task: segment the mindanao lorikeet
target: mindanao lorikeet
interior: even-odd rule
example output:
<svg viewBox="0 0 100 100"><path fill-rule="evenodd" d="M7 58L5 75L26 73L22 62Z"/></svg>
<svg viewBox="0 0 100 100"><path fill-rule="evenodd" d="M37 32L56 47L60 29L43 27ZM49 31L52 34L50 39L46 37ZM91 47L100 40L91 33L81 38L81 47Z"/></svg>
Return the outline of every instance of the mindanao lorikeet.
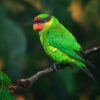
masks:
<svg viewBox="0 0 100 100"><path fill-rule="evenodd" d="M82 52L82 49L80 45L70 31L69 31L60 23L56 17L48 15L49 14L41 14L37 16L34 19L33 29L39 31L40 40L45 51L47 55L48 55L54 60L57 62L64 64L70 63L71 65L75 65L79 67L84 71L91 77L93 78L93 76L89 70L88 70L86 66L93 66L90 62L89 60L85 59L83 58L85 58L81 52Z"/></svg>

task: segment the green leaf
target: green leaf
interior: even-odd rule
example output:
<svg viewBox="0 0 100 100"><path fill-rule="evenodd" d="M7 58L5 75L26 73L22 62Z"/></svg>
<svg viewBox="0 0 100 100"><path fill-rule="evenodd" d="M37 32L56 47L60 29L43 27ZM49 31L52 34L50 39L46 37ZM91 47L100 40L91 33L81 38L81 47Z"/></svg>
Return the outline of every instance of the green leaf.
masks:
<svg viewBox="0 0 100 100"><path fill-rule="evenodd" d="M4 73L0 71L0 100L13 100L13 96L11 95L9 89L8 91L8 86L11 82L10 78L8 77L9 76Z"/></svg>

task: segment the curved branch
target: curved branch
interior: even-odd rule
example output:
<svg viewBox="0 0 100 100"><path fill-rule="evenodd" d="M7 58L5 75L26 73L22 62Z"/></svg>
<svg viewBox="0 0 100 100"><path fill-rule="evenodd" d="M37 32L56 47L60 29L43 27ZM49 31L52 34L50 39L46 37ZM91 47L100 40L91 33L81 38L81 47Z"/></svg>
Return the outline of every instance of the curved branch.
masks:
<svg viewBox="0 0 100 100"><path fill-rule="evenodd" d="M13 92L18 92L19 94L19 90L21 92L27 91L31 86L31 85L35 84L33 83L35 82L41 77L48 74L53 72L56 71L57 71L66 67L71 64L66 65L58 63L58 65L57 63L55 67L55 64L45 69L38 72L30 77L25 79L21 79L17 81L16 82L16 83L11 84L9 87L9 89ZM95 46L97 47L93 47L85 50L82 52L87 55L95 52L99 50L100 50L100 46Z"/></svg>
<svg viewBox="0 0 100 100"><path fill-rule="evenodd" d="M93 47L85 50L84 53L84 54L88 55L88 54L96 52L96 51L100 50L100 46L95 46L97 47Z"/></svg>

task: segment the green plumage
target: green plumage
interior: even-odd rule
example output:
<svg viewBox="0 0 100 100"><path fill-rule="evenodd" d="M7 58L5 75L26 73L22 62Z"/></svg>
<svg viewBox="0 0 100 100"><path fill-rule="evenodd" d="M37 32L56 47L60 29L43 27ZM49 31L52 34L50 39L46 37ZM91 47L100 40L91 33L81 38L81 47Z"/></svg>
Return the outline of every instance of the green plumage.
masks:
<svg viewBox="0 0 100 100"><path fill-rule="evenodd" d="M57 62L64 63L70 63L79 67L82 69L86 69L85 70L89 75L89 76L93 77L92 76L89 71L86 67L86 62L79 54L79 53L82 49L81 47L74 36L61 24L60 23L54 16L52 16L50 21L48 23L48 27L47 27L41 31L39 33L41 42L44 49L47 54L48 55L54 60ZM46 18L44 17L48 14L40 14L39 17L44 18L42 17Z"/></svg>

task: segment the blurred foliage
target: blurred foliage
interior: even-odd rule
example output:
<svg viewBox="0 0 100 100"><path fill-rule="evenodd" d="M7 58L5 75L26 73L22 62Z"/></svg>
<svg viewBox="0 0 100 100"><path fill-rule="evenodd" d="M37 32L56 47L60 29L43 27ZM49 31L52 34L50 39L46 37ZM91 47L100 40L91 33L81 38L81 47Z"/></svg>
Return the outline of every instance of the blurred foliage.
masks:
<svg viewBox="0 0 100 100"><path fill-rule="evenodd" d="M40 42L39 41L38 33L33 31L32 26L33 22L33 18L38 14L43 13L48 13L57 17L61 23L73 33L76 37L82 46L84 48L88 48L96 45L100 45L100 5L99 0L1 0L0 11L0 58L4 60L4 71L8 74L12 81L15 81L16 79L28 77L28 76L32 75L38 71L43 69L47 66L51 65L53 62L52 60L48 58L41 46ZM16 100L16 98L21 98L24 96L30 100L99 100L100 98L100 77L99 79L100 73L100 68L99 67L100 63L99 58L100 60L100 52L96 52L96 53L89 55L89 57L94 64L96 65L96 69L88 68L94 73L95 77L95 81L93 81L81 71L78 71L77 68L67 68L58 72L59 73L54 73L41 78L37 81L29 92L24 94L19 94L15 96L15 99Z"/></svg>
<svg viewBox="0 0 100 100"><path fill-rule="evenodd" d="M84 15L83 19L84 17L84 22L86 23L83 23L87 25L86 26L91 28L93 32L93 29L95 29L95 33L100 33L100 2L99 4L100 1L98 0L91 0L91 2L87 5L85 9ZM87 15L88 17L89 18L86 17Z"/></svg>
<svg viewBox="0 0 100 100"><path fill-rule="evenodd" d="M8 76L4 73L0 71L0 100L5 100L3 99L8 100L13 100L13 98L8 89L8 85L12 82L11 81Z"/></svg>
<svg viewBox="0 0 100 100"><path fill-rule="evenodd" d="M0 15L1 19L0 17L1 23L0 31L1 29L0 39L1 37L0 42L1 40L0 44L0 48L3 48L1 49L0 50L0 54L3 55L1 54L5 55L5 59L7 59L8 64L6 65L10 67L5 68L8 69L8 68L12 69L8 71L11 71L11 75L13 70L14 73L13 73L15 79L20 73L21 75L20 70L18 75L18 71L16 74L16 70L19 68L20 69L22 69L22 61L25 54L26 45L26 41L22 30L18 25L9 18L6 16L6 12L4 8L3 10L3 7L1 7L0 12L1 16ZM17 66L17 69L16 68ZM14 74L15 73L15 76Z"/></svg>

